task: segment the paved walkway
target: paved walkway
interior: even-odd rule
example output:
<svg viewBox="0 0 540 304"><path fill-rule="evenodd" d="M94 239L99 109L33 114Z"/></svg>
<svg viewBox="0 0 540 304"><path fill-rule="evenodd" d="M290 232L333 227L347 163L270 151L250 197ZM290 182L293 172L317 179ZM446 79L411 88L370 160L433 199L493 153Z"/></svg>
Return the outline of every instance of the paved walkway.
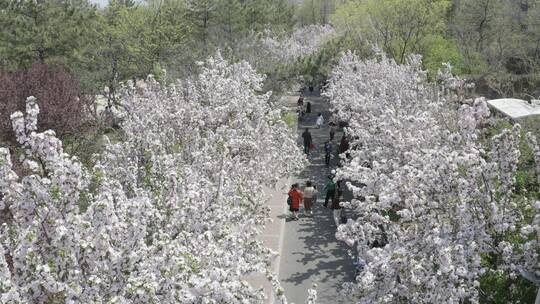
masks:
<svg viewBox="0 0 540 304"><path fill-rule="evenodd" d="M274 220L270 223L268 223L266 227L258 237L263 243L267 247L278 253L282 251L283 240L285 224L284 214L286 209L286 193L288 189L289 179L281 179L274 188L265 187L264 192L269 199L267 203L270 208L270 217ZM255 288L263 288L268 300L265 302L270 304L274 303L274 297L271 284L266 278L264 274L256 274L247 277L248 282ZM279 272L281 255L277 255L275 259L272 261L271 270L275 273Z"/></svg>
<svg viewBox="0 0 540 304"><path fill-rule="evenodd" d="M312 217L306 217L301 214L298 221L286 220L281 256L279 277L288 300L297 304L304 303L307 297L307 291L311 286L313 282L317 283L318 303L325 304L351 303L341 295L340 290L342 283L354 281L354 269L353 260L349 255L350 248L335 239L335 227L330 209L324 208L324 193L319 193L318 199L313 208L314 213ZM310 163L299 175L292 178L290 183L299 182L302 188L307 180L311 180L321 192L332 168L336 166L337 160L332 158L329 169L324 163L323 143L329 138L329 130L327 125L318 130L314 128L316 117L319 112L323 113L325 124L330 116L328 109L328 102L321 97L308 95L303 102L311 101L312 105L312 113L300 121L298 131L299 136L298 143L302 145L301 133L309 126L316 148L309 157ZM337 132L333 142L334 151L338 148L342 133Z"/></svg>

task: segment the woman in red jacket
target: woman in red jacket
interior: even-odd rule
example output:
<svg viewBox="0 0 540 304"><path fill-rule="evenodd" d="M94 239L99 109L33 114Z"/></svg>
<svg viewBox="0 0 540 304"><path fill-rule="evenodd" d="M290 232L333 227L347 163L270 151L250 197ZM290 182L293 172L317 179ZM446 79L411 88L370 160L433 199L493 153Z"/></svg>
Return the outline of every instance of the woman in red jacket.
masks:
<svg viewBox="0 0 540 304"><path fill-rule="evenodd" d="M301 190L299 189L299 185L296 183L292 185L291 189L288 193L288 194L291 198L291 206L290 204L291 218L294 220L298 220L298 217L297 212L299 211L300 205L303 200L303 194Z"/></svg>

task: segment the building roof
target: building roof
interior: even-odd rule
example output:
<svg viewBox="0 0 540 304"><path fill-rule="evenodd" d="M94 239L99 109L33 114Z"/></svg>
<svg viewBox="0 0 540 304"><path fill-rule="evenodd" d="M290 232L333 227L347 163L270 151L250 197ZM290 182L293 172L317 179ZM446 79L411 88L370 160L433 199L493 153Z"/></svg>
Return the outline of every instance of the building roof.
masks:
<svg viewBox="0 0 540 304"><path fill-rule="evenodd" d="M488 103L490 106L503 114L513 119L517 119L535 115L540 115L540 106L530 104L525 100L510 98L499 99L489 100Z"/></svg>

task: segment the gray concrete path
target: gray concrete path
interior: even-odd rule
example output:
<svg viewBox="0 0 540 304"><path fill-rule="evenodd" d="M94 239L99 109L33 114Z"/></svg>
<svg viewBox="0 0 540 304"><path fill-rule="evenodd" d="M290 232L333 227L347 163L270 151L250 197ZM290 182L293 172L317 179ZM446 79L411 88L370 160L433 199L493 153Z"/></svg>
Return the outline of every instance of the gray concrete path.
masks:
<svg viewBox="0 0 540 304"><path fill-rule="evenodd" d="M288 300L297 304L304 303L307 297L307 291L314 281L317 285L318 303L325 304L351 303L350 300L344 298L340 292L341 286L344 282L350 282L354 280L354 269L353 260L349 255L350 248L335 239L335 226L332 215L332 210L324 208L324 193L319 193L318 199L313 208L314 214L310 217L306 217L301 212L299 221L286 220L281 256L279 277ZM304 100L312 102L312 112L299 121L298 132L299 136L298 143L302 145L301 133L309 126L316 148L309 156L310 163L299 175L292 178L291 182L299 182L302 188L307 180L311 180L321 192L332 169L336 167L337 159L333 158L329 168L324 163L323 143L329 139L329 129L327 123L330 116L328 109L328 101L316 95L307 95ZM325 120L325 125L320 129L315 128L316 117L319 112L323 113ZM342 133L338 131L333 141L334 151L338 148Z"/></svg>

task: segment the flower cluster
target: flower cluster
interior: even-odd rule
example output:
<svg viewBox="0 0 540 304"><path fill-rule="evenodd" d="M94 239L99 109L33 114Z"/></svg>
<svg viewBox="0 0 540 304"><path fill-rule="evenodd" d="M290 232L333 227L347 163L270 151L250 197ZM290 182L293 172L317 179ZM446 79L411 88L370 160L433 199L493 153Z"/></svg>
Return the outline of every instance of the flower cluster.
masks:
<svg viewBox="0 0 540 304"><path fill-rule="evenodd" d="M63 151L62 144L52 131L38 133L35 127L39 111L33 98L28 99L26 113L12 114L13 126L24 153L20 159L25 165L25 173L15 174L9 149L0 148L0 207L1 211L0 298L2 303L234 303L262 303L264 292L252 288L244 279L252 272L267 273L277 291L281 288L267 268L274 254L257 240L257 236L270 217L262 189L303 166L303 157L296 144L295 135L281 119L281 112L272 108L268 101L269 95L259 93L263 79L246 63L229 64L218 55L201 64L200 75L165 87L150 79L142 86L126 86L120 93L124 117L119 138L105 138L105 153L95 156L94 167L86 168Z"/></svg>
<svg viewBox="0 0 540 304"><path fill-rule="evenodd" d="M303 58L315 53L324 46L326 42L336 35L335 31L331 26L313 25L296 28L291 32L283 32L268 30L261 32L253 32L234 46L236 55L246 61L260 73L267 75L264 84L265 90L270 90L277 94L272 95L272 99L288 91L297 89L300 85L304 84L302 79L299 77L298 62Z"/></svg>
<svg viewBox="0 0 540 304"><path fill-rule="evenodd" d="M452 73L453 66L449 63L443 63L443 68L438 71L437 75L437 79L441 84L444 88L454 90L473 88L476 86L473 82L469 82L465 79L463 79Z"/></svg>
<svg viewBox="0 0 540 304"><path fill-rule="evenodd" d="M279 60L288 62L313 53L319 49L326 41L336 35L335 29L329 25L310 25L308 26L296 28L291 34L283 38L277 37L268 32L261 39L262 46L266 49L268 49L271 55Z"/></svg>
<svg viewBox="0 0 540 304"><path fill-rule="evenodd" d="M290 66L296 60L309 55L320 49L323 44L336 35L335 29L328 25L311 25L297 28L291 33L278 33L268 30L258 33L254 33L238 44L238 48L236 51L240 57L247 61L258 70L268 71L269 72L274 71L280 66L285 67Z"/></svg>
<svg viewBox="0 0 540 304"><path fill-rule="evenodd" d="M520 152L519 146L521 134L519 124L487 140L481 129L490 115L485 99L479 98L470 105L451 102L443 90L437 90L428 83L419 57L411 56L406 64L400 65L384 56L370 60L361 60L352 53L345 53L334 70L326 93L338 118L348 122L347 135L351 141L350 157L337 172L337 178L350 181L346 184L355 197L344 205L355 210L359 218L339 227L336 236L351 246L356 246L359 255L365 264L352 288L360 303L389 303L400 302L423 303L478 303L480 278L493 271L503 272L510 276L516 275L520 270L536 271L540 261L538 256L539 246L537 237L532 241L512 243L507 240L538 231L538 214L532 219L526 215L531 211L538 213L537 203L533 209L529 201L514 195L515 173L518 167Z"/></svg>

